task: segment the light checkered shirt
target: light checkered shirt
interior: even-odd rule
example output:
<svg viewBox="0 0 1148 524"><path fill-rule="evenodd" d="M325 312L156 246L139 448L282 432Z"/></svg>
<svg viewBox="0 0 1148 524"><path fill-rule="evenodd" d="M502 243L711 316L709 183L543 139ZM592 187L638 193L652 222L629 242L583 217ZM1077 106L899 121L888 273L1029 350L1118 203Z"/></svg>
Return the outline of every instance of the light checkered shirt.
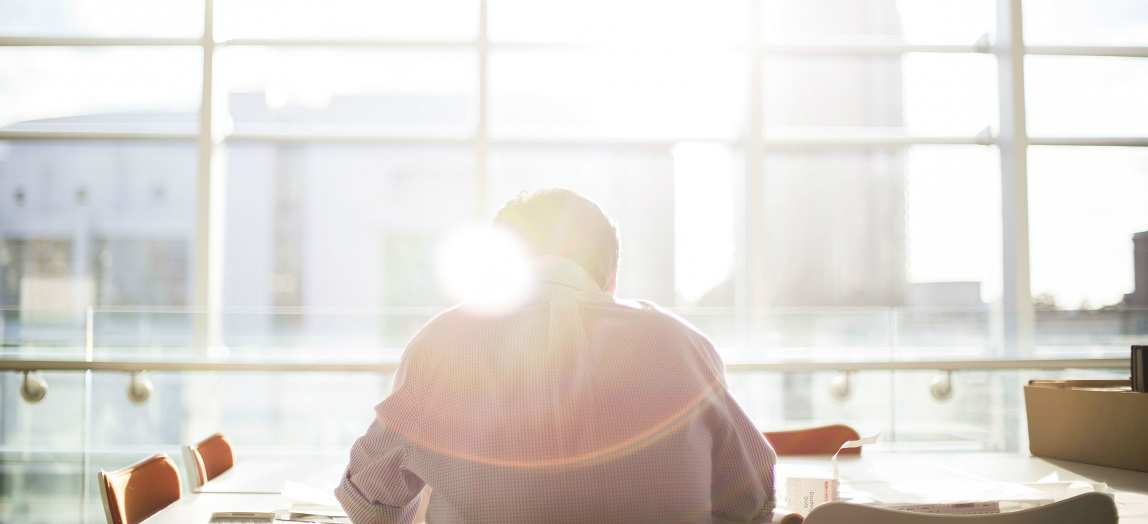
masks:
<svg viewBox="0 0 1148 524"><path fill-rule="evenodd" d="M457 307L430 321L406 348L392 394L376 407L376 420L352 448L350 462L335 495L355 523L411 522L424 486L431 486L427 522L577 522L724 522L769 521L774 505L774 452L726 390L721 361L708 340L685 322L648 303L628 304L598 290L591 277L570 261L550 258L540 265L539 285L531 301L505 315L481 315Z"/></svg>

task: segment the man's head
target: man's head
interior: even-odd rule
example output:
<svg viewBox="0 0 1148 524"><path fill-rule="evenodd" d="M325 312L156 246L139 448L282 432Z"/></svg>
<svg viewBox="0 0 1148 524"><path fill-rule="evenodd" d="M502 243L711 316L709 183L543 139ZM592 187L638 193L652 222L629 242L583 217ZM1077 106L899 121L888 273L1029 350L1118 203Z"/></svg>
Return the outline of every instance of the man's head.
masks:
<svg viewBox="0 0 1148 524"><path fill-rule="evenodd" d="M534 256L550 255L564 257L577 263L595 279L604 291L614 292L619 251L619 247L616 227L594 202L572 191L564 189L549 189L530 193L525 193L511 200L499 211L494 220L495 224L505 228L520 238Z"/></svg>

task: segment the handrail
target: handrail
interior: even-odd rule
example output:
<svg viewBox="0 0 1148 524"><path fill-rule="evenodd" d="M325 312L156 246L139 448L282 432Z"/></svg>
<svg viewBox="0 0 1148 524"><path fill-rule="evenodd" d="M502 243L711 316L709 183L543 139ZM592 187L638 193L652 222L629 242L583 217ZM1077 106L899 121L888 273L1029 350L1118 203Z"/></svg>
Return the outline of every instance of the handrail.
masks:
<svg viewBox="0 0 1148 524"><path fill-rule="evenodd" d="M398 368L398 361L350 361L340 362L276 361L142 360L106 360L22 359L0 358L0 371L67 371L170 372L175 371L220 372L393 372ZM969 359L890 361L801 361L733 362L726 364L726 372L889 371L925 370L940 371L1013 370L1107 369L1128 369L1129 358L1067 358L1063 359Z"/></svg>

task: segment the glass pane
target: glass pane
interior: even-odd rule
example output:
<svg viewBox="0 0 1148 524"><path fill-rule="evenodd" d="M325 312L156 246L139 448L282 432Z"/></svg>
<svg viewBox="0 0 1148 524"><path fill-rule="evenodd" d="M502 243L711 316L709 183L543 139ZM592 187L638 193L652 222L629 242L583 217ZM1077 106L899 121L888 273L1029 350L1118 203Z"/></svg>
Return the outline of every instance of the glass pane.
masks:
<svg viewBox="0 0 1148 524"><path fill-rule="evenodd" d="M1133 235L1148 229L1148 149L1124 148L1051 147L1032 146L1029 150L1029 203L1032 289L1037 307L1041 309L1096 309L1122 305L1148 305L1142 297L1148 294L1148 290L1136 287L1136 271L1148 276L1148 267L1134 268ZM1119 321L1108 326L1091 329L1098 334L1121 329ZM1135 290L1136 296L1125 298Z"/></svg>
<svg viewBox="0 0 1148 524"><path fill-rule="evenodd" d="M229 146L228 214L224 278L224 305L231 308L262 313L274 308L303 310L301 315L238 314L229 318L225 335L230 345L268 351L340 350L348 353L377 352L384 347L398 351L429 316L454 300L441 286L437 273L436 258L441 241L453 230L474 219L477 199L473 149L459 146L370 146L310 143L237 143Z"/></svg>
<svg viewBox="0 0 1148 524"><path fill-rule="evenodd" d="M905 208L905 237L907 244L908 294L905 302L911 306L960 308L994 302L1000 296L1000 160L996 148L981 146L913 146L903 156ZM888 170L897 169L897 163L887 164Z"/></svg>
<svg viewBox="0 0 1148 524"><path fill-rule="evenodd" d="M149 373L145 375L155 388L146 402L136 404L127 398L130 375L118 373L95 373L93 378L91 442L94 449L116 449L144 456L155 452L162 446L175 446L199 440L215 432L223 432L240 449L277 447L304 450L346 450L370 423L373 406L390 392L390 376L377 373L295 373ZM302 420L324 429L320 431L290 431Z"/></svg>
<svg viewBox="0 0 1148 524"><path fill-rule="evenodd" d="M918 292L913 286L963 280L970 288L963 305L980 308L993 295L998 214L996 209L998 174L995 149L977 146L915 146L902 149L779 153L767 154L762 197L759 203L765 226L758 240L765 253L762 267L766 267L765 303L780 307L881 306L923 305L958 305L940 289Z"/></svg>
<svg viewBox="0 0 1148 524"><path fill-rule="evenodd" d="M1142 136L1148 134L1148 99L1143 95L1148 89L1148 59L1111 57L1075 57L1029 56L1026 60L1026 98L1028 131L1033 135L1131 135Z"/></svg>
<svg viewBox="0 0 1148 524"><path fill-rule="evenodd" d="M882 431L877 447L912 450L964 450L1015 451L1028 449L1021 386L1031 379L1057 380L1074 379L1127 379L1127 370L1084 370L1076 369L1032 372L1002 371L961 371L952 373L950 396L937 398L932 393L932 385L945 379L943 374L929 371L864 371L851 373L846 383L841 373L772 373L732 370L727 373L727 382L732 393L756 425L766 432L828 424L849 424L863 434ZM848 395L835 395L843 384L848 384Z"/></svg>
<svg viewBox="0 0 1148 524"><path fill-rule="evenodd" d="M896 311L894 320L896 328L893 353L896 360L920 360L954 358L990 358L1000 354L997 323L992 307L971 307L979 287L966 281L911 284L908 307ZM913 306L913 301L926 302L920 306ZM913 294L925 296L916 298Z"/></svg>
<svg viewBox="0 0 1148 524"><path fill-rule="evenodd" d="M28 358L84 358L84 334L85 312L80 310L22 309L17 305L0 305L0 355ZM0 263L0 280L4 287L1 293L6 301L13 301L16 294L12 289L18 289L21 278L14 263ZM4 241L0 256L5 256L3 252L10 252L11 241Z"/></svg>
<svg viewBox="0 0 1148 524"><path fill-rule="evenodd" d="M47 393L42 400L33 404L25 401L19 396L22 374L6 372L0 375L0 486L0 522L78 522L81 518L81 500L83 485L78 475L82 461L84 442L83 416L85 401L83 373L69 372L44 372L39 374L47 384Z"/></svg>
<svg viewBox="0 0 1148 524"><path fill-rule="evenodd" d="M0 0L0 34L10 36L127 36L194 37L201 33L204 11L202 0Z"/></svg>
<svg viewBox="0 0 1148 524"><path fill-rule="evenodd" d="M0 141L0 305L20 307L23 318L35 326L41 320L27 315L61 316L92 305L115 306L185 306L190 303L192 251L194 244L196 146L189 142L64 141Z"/></svg>
<svg viewBox="0 0 1148 524"><path fill-rule="evenodd" d="M502 51L493 53L491 60L492 132L499 137L561 136L626 138L705 137L734 137L744 125L747 117L746 96L746 58L736 54L710 53L545 52Z"/></svg>
<svg viewBox="0 0 1148 524"><path fill-rule="evenodd" d="M1032 44L1148 45L1148 4L1140 0L1105 0L1101 2L1086 0L1025 0L1023 16L1025 41Z"/></svg>
<svg viewBox="0 0 1148 524"><path fill-rule="evenodd" d="M910 442L936 449L1015 450L1024 410L1022 395L1016 393L1023 383L1018 381L1014 372L984 372L964 371L951 374L951 394L947 397L936 398L932 393L932 386L945 378L944 373L925 371L898 371L893 374L891 397L895 399L895 431L882 438L899 442Z"/></svg>
<svg viewBox="0 0 1148 524"><path fill-rule="evenodd" d="M837 373L800 373L726 372L730 391L755 425L763 431L778 431L832 424L849 424L863 434L882 432L882 440L888 440L893 424L891 374L887 372L854 373L850 379L850 395L844 398L833 396L832 384L841 378Z"/></svg>
<svg viewBox="0 0 1148 524"><path fill-rule="evenodd" d="M477 0L406 0L392 1L354 0L329 0L322 2L307 0L230 0L216 3L216 23L217 35L224 38L383 38L401 40L440 39L471 39L477 34L479 9Z"/></svg>
<svg viewBox="0 0 1148 524"><path fill-rule="evenodd" d="M578 2L547 0L491 0L489 9L491 38L495 41L571 42L606 41L645 44L652 42L677 42L693 46L747 41L749 25L746 20L749 2L745 0L729 0L718 2L691 0L668 2L653 0L594 0Z"/></svg>
<svg viewBox="0 0 1148 524"><path fill-rule="evenodd" d="M850 128L897 133L974 135L997 122L996 67L992 56L910 53L902 57L890 56L858 57L826 56L768 57L765 66L765 118L767 128L782 134L806 128L810 131L820 128Z"/></svg>
<svg viewBox="0 0 1148 524"><path fill-rule="evenodd" d="M1141 345L1148 336L1148 301L1141 298L1148 294L1143 292L1132 297L1124 304L1113 307L1088 309L1052 309L1046 299L1048 295L1038 295L1035 316L1035 355L1046 358L1128 358L1130 345ZM1148 271L1141 269L1139 278L1148 279ZM1128 373L1125 369L1123 378L1128 380ZM1148 286L1137 286L1147 290Z"/></svg>
<svg viewBox="0 0 1148 524"><path fill-rule="evenodd" d="M577 191L598 203L617 225L621 242L618 287L619 297L651 300L662 305L676 305L678 311L697 324L723 350L736 342L732 310L735 285L733 281L735 185L743 167L740 155L725 146L683 144L673 149L634 149L603 147L496 148L492 151L489 190L490 214L519 192L559 186ZM704 190L699 189L701 180L709 180L712 185Z"/></svg>
<svg viewBox="0 0 1148 524"><path fill-rule="evenodd" d="M221 50L219 61L235 131L281 130L294 128L344 130L359 128L373 132L404 134L464 134L472 132L476 121L477 62L472 53L452 51L403 51L279 49L256 47L243 47Z"/></svg>
<svg viewBox="0 0 1148 524"><path fill-rule="evenodd" d="M756 310L752 317L751 344L736 355L736 359L749 361L772 360L837 361L842 360L887 360L894 357L892 309L877 307L812 307L780 307Z"/></svg>
<svg viewBox="0 0 1148 524"><path fill-rule="evenodd" d="M92 326L93 356L97 359L165 360L184 361L208 356L196 334L196 329L205 325L207 315L193 312L187 308L161 308L134 305L125 307L97 308L91 314Z"/></svg>
<svg viewBox="0 0 1148 524"><path fill-rule="evenodd" d="M993 33L995 24L995 4L993 0L964 0L957 2L947 0L764 0L762 12L763 33L767 41L822 43L827 40L834 42L855 40L872 41L900 40L917 43L973 43L984 35Z"/></svg>
<svg viewBox="0 0 1148 524"><path fill-rule="evenodd" d="M196 128L200 90L201 62L199 49L120 48L34 48L10 47L0 49L0 101L0 127L19 123L21 128L50 129L174 130L193 132Z"/></svg>
<svg viewBox="0 0 1148 524"><path fill-rule="evenodd" d="M292 310L274 310L238 307L222 316L222 344L226 349L222 356L237 358L307 360L336 358L374 362L397 360L408 342L421 327L450 304L415 306L371 305L360 307L303 306ZM407 255L402 260L414 259L426 266L402 274L406 281L396 281L395 274L398 270L383 269L388 286L393 289L406 285L428 285L420 291L422 295L448 295L439 283L440 274L436 264L434 249L424 251ZM393 294L401 294L404 290L398 289ZM249 289L257 286L247 285Z"/></svg>
<svg viewBox="0 0 1148 524"><path fill-rule="evenodd" d="M42 452L77 451L83 447L82 426L84 403L83 373L57 372L37 372L38 376L47 384L47 394L38 403L28 403L19 396L23 374L6 372L0 376L4 394L0 398L4 409L0 411L0 419L3 423L0 433L0 443L5 451Z"/></svg>

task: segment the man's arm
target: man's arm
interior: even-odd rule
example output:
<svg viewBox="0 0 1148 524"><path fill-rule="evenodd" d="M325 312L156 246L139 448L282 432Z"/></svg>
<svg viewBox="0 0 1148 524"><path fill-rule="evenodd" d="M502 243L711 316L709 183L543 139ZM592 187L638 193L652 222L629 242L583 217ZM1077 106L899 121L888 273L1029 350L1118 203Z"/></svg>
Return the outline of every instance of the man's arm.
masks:
<svg viewBox="0 0 1148 524"><path fill-rule="evenodd" d="M709 379L712 388L710 396L711 403L706 416L712 439L711 505L716 521L745 522L770 522L775 503L774 469L776 454L762 433L750 420L727 389L722 360L708 340L703 338L699 351L713 377Z"/></svg>
<svg viewBox="0 0 1148 524"><path fill-rule="evenodd" d="M406 468L404 438L388 430L376 419L364 435L357 440L352 449L350 462L335 495L353 522L357 524L370 523L397 523L410 521L418 504L417 496L425 483Z"/></svg>
<svg viewBox="0 0 1148 524"><path fill-rule="evenodd" d="M716 400L711 412L713 432L711 501L713 514L717 517L735 522L769 522L775 505L774 466L777 456L762 434L752 423L723 386L714 392Z"/></svg>
<svg viewBox="0 0 1148 524"><path fill-rule="evenodd" d="M408 368L410 364L408 351L396 372L392 386L392 396L376 407L376 417L365 434L358 439L352 447L350 461L335 495L353 522L359 524L412 522L418 506L418 496L425 483L419 477L407 469L407 442L404 436L388 426L381 415L388 407L388 401L395 401L407 380ZM401 408L399 412L410 413Z"/></svg>

